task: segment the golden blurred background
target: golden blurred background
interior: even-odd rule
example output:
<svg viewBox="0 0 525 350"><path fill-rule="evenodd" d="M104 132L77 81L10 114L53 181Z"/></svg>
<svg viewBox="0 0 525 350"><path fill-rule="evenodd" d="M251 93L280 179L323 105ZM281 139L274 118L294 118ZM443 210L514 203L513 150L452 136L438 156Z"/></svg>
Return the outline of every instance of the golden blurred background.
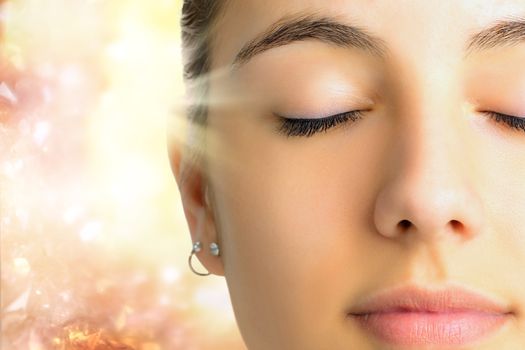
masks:
<svg viewBox="0 0 525 350"><path fill-rule="evenodd" d="M79 349L127 349L148 350L171 349L245 349L237 330L224 279L216 276L200 277L192 274L186 265L191 243L175 182L170 170L166 149L166 120L181 120L180 107L184 99L180 50L180 11L183 0L0 0L0 202L2 350ZM183 123L169 123L175 125L177 135L184 135Z"/></svg>

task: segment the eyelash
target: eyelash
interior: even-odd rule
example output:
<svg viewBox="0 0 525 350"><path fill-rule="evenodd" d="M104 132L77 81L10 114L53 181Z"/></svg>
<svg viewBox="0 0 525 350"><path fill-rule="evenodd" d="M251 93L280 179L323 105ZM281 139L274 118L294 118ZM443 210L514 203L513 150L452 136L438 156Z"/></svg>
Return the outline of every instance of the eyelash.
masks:
<svg viewBox="0 0 525 350"><path fill-rule="evenodd" d="M299 136L310 137L319 132L325 132L329 129L349 121L355 122L362 117L363 111L359 110L355 110L334 115L322 118L288 118L280 116L281 124L278 130L279 132L284 134L289 137Z"/></svg>
<svg viewBox="0 0 525 350"><path fill-rule="evenodd" d="M494 120L499 123L505 123L510 128L525 132L525 118L521 118L512 116L505 114L500 113L491 111L483 111L482 113L486 115Z"/></svg>
<svg viewBox="0 0 525 350"><path fill-rule="evenodd" d="M319 132L324 132L338 125L350 121L354 122L361 118L363 114L363 111L357 110L342 113L327 117L321 118L292 118L280 117L281 121L281 124L278 131L289 137L299 136L310 137ZM506 124L508 127L525 132L525 118L521 118L508 115L501 113L490 111L484 111L483 113L497 122Z"/></svg>

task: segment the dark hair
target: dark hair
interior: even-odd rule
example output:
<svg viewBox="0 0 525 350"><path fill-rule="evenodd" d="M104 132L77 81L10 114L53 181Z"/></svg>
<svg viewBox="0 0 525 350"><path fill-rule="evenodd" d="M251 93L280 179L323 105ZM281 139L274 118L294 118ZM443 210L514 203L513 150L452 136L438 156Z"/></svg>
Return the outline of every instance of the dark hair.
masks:
<svg viewBox="0 0 525 350"><path fill-rule="evenodd" d="M205 79L210 70L210 55L212 38L211 31L220 9L225 0L184 0L182 11L181 23L182 43L182 54L184 66L184 80L191 94L196 93L201 94L206 93L206 85L201 82ZM207 117L205 111L198 111L203 113L196 113L205 102L200 99L206 96L191 96L197 105L192 107L188 116L192 119L197 118L196 122L203 122L199 119ZM196 89L202 91L193 91Z"/></svg>
<svg viewBox="0 0 525 350"><path fill-rule="evenodd" d="M182 56L184 67L183 75L186 88L187 94L190 99L189 105L186 111L186 115L189 126L199 139L189 143L190 148L194 146L203 146L202 133L198 130L206 124L207 116L207 105L206 101L208 92L207 77L210 71L211 61L211 44L213 39L212 28L217 21L218 15L226 0L184 0L182 8L181 24L182 46ZM198 158L197 150L186 149L195 157Z"/></svg>

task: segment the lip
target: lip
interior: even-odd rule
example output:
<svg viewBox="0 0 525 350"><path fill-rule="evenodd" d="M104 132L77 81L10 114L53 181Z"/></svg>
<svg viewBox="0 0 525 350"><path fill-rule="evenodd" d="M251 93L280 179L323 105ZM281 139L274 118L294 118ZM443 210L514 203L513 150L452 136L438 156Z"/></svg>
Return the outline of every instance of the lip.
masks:
<svg viewBox="0 0 525 350"><path fill-rule="evenodd" d="M494 299L484 296L479 293L456 287L436 289L431 290L414 286L404 286L383 291L374 294L359 303L347 313L347 316L357 321L362 328L384 342L394 345L449 345L464 345L478 341L494 333L510 320L514 313L509 307Z"/></svg>

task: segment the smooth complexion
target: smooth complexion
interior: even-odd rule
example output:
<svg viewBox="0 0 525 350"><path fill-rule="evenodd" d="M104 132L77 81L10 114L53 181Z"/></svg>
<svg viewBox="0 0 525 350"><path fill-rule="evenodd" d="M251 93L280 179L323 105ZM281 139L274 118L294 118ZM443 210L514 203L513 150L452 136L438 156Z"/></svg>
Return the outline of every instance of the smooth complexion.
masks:
<svg viewBox="0 0 525 350"><path fill-rule="evenodd" d="M512 40L478 41L501 21L515 22L525 18L525 1L476 0L404 1L325 0L267 1L231 0L225 8L214 28L211 65L216 74L209 82L209 101L228 101L209 105L205 167L192 170L191 181L180 183L181 194L193 241L219 242L222 256L214 257L204 250L197 255L209 272L225 276L240 331L249 349L523 349L525 345L525 282L525 127L525 34L514 33ZM277 22L306 16L326 19L362 30L381 45L381 55L360 47L325 42L317 38L291 42L263 50L237 64L238 53L270 30ZM368 315L368 327L353 313L374 295L384 295L373 309L359 311ZM316 118L341 115L335 127L320 127ZM176 176L180 176L180 151L171 153ZM465 336L457 337L445 328L453 321ZM476 294L477 305L468 305L464 292ZM407 300L395 293L401 288L412 291ZM303 125L283 118L298 118L314 121ZM343 118L345 112L360 111L357 118ZM207 186L210 194L207 200L202 189ZM446 330L436 333L433 325ZM197 230L202 219L204 230ZM308 129L309 136L298 135Z"/></svg>

